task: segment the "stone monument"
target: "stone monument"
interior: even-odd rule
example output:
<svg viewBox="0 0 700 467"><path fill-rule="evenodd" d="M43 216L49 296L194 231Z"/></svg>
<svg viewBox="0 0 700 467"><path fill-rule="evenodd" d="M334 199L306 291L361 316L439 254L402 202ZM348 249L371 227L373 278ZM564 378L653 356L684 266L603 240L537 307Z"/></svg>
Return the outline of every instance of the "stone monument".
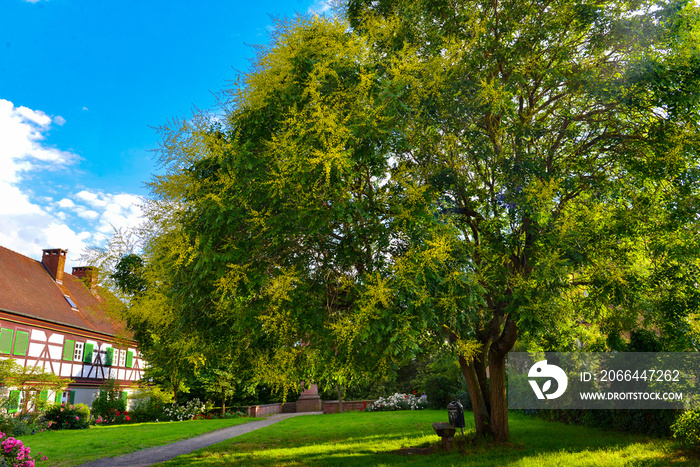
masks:
<svg viewBox="0 0 700 467"><path fill-rule="evenodd" d="M296 403L296 413L305 412L318 412L322 411L322 403L321 398L318 393L318 388L316 384L310 384L300 395ZM302 388L308 385L302 383Z"/></svg>

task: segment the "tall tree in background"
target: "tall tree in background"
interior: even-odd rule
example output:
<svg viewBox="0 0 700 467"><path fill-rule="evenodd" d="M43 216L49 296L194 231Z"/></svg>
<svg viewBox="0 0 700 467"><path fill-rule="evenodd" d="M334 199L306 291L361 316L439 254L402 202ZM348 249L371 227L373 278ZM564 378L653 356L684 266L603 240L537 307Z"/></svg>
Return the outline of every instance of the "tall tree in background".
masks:
<svg viewBox="0 0 700 467"><path fill-rule="evenodd" d="M351 2L348 6L352 29L342 22L317 18L283 26L237 89L228 94L223 118L200 116L164 127L162 155L166 173L153 181L153 190L167 214L150 243L153 281L173 308L174 329L195 331L202 346L222 351L253 372L250 378L289 389L302 380L332 379L322 366L325 360L343 382L369 371L385 371L402 358L419 350L422 339L444 340L455 349L470 392L477 430L503 442L509 437L505 391L505 357L519 339L548 350L571 348L583 331L609 333L668 324L680 348L693 344L681 337L699 303L691 290L697 260L698 130L698 8L688 3L513 1L502 2Z"/></svg>
<svg viewBox="0 0 700 467"><path fill-rule="evenodd" d="M691 2L594 2L583 0L515 0L479 2L425 1L350 1L347 11L357 31L385 39L374 42L390 56L402 57L387 73L405 110L405 150L396 156L405 178L432 193L433 201L442 207L443 219L456 227L471 270L483 288L483 303L473 321L474 327L453 330L453 339L469 339L480 348L475 358L459 357L471 397L477 432L491 432L499 442L508 439L504 358L522 334L545 345L548 336L557 340L577 326L593 323L608 331L628 330L642 319L670 322L655 311L652 297L661 290L681 296L675 320L682 323L697 307L697 301L669 283L686 285L697 267L698 217L698 99L699 95L698 8Z"/></svg>

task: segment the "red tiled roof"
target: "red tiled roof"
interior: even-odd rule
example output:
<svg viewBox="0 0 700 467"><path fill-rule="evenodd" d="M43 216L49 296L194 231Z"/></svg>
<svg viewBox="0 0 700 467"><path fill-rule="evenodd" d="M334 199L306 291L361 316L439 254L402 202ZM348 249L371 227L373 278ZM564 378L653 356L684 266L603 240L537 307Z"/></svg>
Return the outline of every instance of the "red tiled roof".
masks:
<svg viewBox="0 0 700 467"><path fill-rule="evenodd" d="M124 328L123 324L111 322L104 313L108 305L103 298L92 293L80 279L68 273L64 273L62 285L57 284L42 263L0 246L0 309L25 315L48 321L113 335ZM63 295L68 295L75 304L77 309L73 309Z"/></svg>

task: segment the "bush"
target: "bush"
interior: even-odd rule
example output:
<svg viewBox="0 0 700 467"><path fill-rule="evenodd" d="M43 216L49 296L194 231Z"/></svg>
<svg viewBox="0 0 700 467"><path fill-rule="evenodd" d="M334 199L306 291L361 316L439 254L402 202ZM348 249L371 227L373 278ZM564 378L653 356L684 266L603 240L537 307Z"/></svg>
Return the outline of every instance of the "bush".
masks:
<svg viewBox="0 0 700 467"><path fill-rule="evenodd" d="M428 398L424 395L418 397L413 394L401 394L397 393L387 398L379 398L378 400L367 406L366 411L385 411L408 410L418 410L428 408Z"/></svg>
<svg viewBox="0 0 700 467"><path fill-rule="evenodd" d="M686 412L680 415L672 427L673 437L679 440L684 444L696 447L700 447L700 411L695 410Z"/></svg>
<svg viewBox="0 0 700 467"><path fill-rule="evenodd" d="M0 432L0 465L5 465L15 467L34 467L35 461L30 454L30 448L23 445L22 441L8 435L4 433ZM44 456L40 460L48 460L48 458Z"/></svg>
<svg viewBox="0 0 700 467"><path fill-rule="evenodd" d="M558 410L535 409L518 411L530 415L534 415L547 420L614 430L659 436L669 436L671 432L671 426L677 417L677 410L590 410L578 409Z"/></svg>
<svg viewBox="0 0 700 467"><path fill-rule="evenodd" d="M206 405L198 399L193 399L195 400L188 401L185 405L181 406L177 404L173 404L163 410L164 421L176 421L191 420L195 418L196 416L204 413L206 409Z"/></svg>
<svg viewBox="0 0 700 467"><path fill-rule="evenodd" d="M94 417L101 424L112 424L123 423L127 421L125 416L127 400L122 398L120 389L115 379L109 379L104 383L99 392L93 401L91 410Z"/></svg>
<svg viewBox="0 0 700 467"><path fill-rule="evenodd" d="M425 357L421 362L416 362L417 367L415 375L411 381L410 387L426 394L432 408L441 410L445 410L449 402L455 400L458 394L463 393L466 389L466 383L456 357L452 353L443 349ZM462 400L463 404L468 401Z"/></svg>
<svg viewBox="0 0 700 467"><path fill-rule="evenodd" d="M88 428L90 423L90 410L87 405L81 403L76 405L55 404L48 409L44 417L47 422L48 429L81 429Z"/></svg>
<svg viewBox="0 0 700 467"><path fill-rule="evenodd" d="M131 397L132 403L132 407L130 412L132 421L137 423L158 421L167 419L163 410L168 406L172 399L172 395L164 392L156 387L146 387L141 389Z"/></svg>

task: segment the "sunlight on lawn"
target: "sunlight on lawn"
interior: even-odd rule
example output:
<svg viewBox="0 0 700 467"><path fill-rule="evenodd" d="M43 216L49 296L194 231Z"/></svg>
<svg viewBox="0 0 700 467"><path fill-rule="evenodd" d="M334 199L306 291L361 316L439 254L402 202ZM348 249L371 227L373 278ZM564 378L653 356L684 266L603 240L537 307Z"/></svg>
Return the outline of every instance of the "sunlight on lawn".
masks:
<svg viewBox="0 0 700 467"><path fill-rule="evenodd" d="M549 422L515 414L512 418L512 442L496 448L486 444L467 443L462 453L441 451L439 438L432 431L432 422L440 420L444 413L440 411L361 413L305 417L301 420L289 419L272 426L176 459L165 465L206 465L303 466L307 465L350 466L366 465L371 466L412 465L449 466L453 465L538 467L543 466L633 466L658 467L699 465L698 460L686 457L671 441L584 427ZM436 447L432 454L408 453L405 448L426 447ZM470 440L473 433L466 433Z"/></svg>

